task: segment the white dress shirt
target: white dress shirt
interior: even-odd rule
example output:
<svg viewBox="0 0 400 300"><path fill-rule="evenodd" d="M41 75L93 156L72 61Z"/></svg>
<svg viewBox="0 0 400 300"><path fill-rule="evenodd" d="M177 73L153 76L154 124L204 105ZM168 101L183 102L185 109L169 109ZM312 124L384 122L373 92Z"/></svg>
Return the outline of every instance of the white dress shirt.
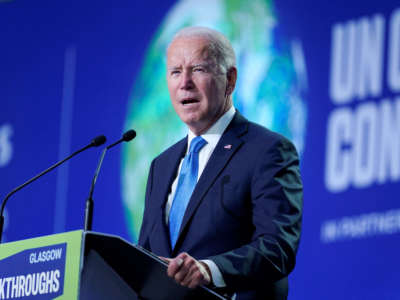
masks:
<svg viewBox="0 0 400 300"><path fill-rule="evenodd" d="M235 108L232 106L229 110L218 119L205 133L201 135L208 143L204 146L203 146L199 153L199 164L197 181L198 181L211 155L225 130L233 118L235 113ZM225 287L226 285L224 280L220 271L214 262L210 260L203 260L203 262L207 264L210 269L212 275L213 283L216 287ZM178 174L174 180L171 188L171 192L168 196L168 199L165 210L166 222L168 225L169 214L176 191L179 176L181 167L183 162L183 158L182 158L179 165ZM188 153L192 139L197 136L189 129L188 136L188 145L186 154Z"/></svg>

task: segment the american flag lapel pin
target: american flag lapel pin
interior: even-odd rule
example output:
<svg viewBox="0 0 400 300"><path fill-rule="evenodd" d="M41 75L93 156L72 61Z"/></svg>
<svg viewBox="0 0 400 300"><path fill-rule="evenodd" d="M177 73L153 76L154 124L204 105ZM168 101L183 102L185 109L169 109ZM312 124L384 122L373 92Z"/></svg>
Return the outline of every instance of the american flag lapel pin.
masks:
<svg viewBox="0 0 400 300"><path fill-rule="evenodd" d="M230 144L228 144L224 146L224 149L228 149L228 150L232 148L232 145Z"/></svg>

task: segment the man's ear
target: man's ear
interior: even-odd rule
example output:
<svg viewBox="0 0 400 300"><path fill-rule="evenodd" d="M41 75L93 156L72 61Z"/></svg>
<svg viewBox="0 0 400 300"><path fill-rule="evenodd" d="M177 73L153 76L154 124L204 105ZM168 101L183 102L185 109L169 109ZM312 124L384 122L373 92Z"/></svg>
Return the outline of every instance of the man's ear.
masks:
<svg viewBox="0 0 400 300"><path fill-rule="evenodd" d="M237 76L237 71L236 67L231 67L227 72L226 77L227 75L227 83L226 87L225 96L230 96L233 92L235 88L236 84Z"/></svg>

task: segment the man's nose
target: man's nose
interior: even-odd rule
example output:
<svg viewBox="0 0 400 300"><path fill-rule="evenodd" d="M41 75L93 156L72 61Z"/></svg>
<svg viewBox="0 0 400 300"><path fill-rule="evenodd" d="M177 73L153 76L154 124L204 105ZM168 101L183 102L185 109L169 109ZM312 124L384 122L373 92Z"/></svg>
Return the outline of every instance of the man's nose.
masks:
<svg viewBox="0 0 400 300"><path fill-rule="evenodd" d="M193 81L192 74L190 71L184 71L182 74L181 89L187 90L192 89L196 86L195 85Z"/></svg>

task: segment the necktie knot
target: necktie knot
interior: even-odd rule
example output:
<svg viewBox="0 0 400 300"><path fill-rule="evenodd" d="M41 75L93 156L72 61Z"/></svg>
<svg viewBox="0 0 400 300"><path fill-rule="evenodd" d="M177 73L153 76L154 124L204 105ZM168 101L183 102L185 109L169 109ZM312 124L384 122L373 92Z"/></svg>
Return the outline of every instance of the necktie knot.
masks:
<svg viewBox="0 0 400 300"><path fill-rule="evenodd" d="M192 139L189 150L189 153L198 153L207 142L208 141L204 140L201 136L196 136L196 137Z"/></svg>

